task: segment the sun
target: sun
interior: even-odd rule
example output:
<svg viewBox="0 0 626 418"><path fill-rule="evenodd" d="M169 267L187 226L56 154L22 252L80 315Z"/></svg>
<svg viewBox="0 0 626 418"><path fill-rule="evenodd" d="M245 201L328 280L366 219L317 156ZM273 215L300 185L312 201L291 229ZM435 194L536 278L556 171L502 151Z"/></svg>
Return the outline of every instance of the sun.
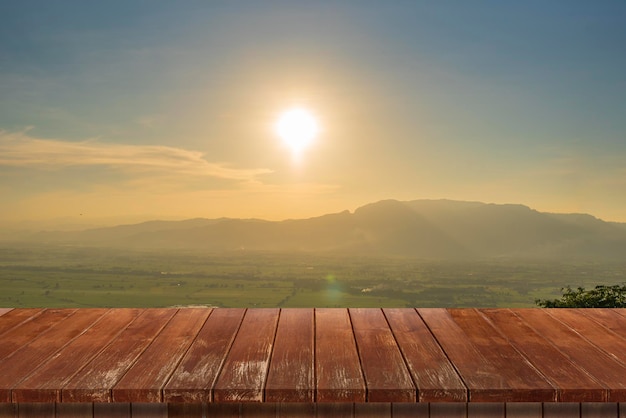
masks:
<svg viewBox="0 0 626 418"><path fill-rule="evenodd" d="M296 107L285 111L281 114L276 123L275 128L276 132L286 146L291 149L292 153L296 156L301 154L315 139L319 132L319 126L317 121L311 112L303 108Z"/></svg>

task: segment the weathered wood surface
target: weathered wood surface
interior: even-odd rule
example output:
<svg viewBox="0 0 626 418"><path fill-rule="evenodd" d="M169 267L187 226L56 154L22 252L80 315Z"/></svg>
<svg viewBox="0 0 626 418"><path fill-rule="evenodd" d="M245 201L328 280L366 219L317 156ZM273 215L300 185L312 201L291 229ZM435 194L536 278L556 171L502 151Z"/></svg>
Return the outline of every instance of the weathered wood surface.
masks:
<svg viewBox="0 0 626 418"><path fill-rule="evenodd" d="M416 390L391 330L382 311L375 309L349 309L362 368L366 383L368 400L374 402L416 402Z"/></svg>
<svg viewBox="0 0 626 418"><path fill-rule="evenodd" d="M271 402L313 402L315 398L314 365L314 315L312 310L294 309L283 309L281 312L273 350L267 382L265 386L265 400Z"/></svg>
<svg viewBox="0 0 626 418"><path fill-rule="evenodd" d="M341 309L317 309L316 314L316 374L316 400L320 402L347 402L358 401L362 402L366 400L366 387L361 368L351 323L347 310Z"/></svg>
<svg viewBox="0 0 626 418"><path fill-rule="evenodd" d="M93 407L94 416L107 408L95 405L116 405L122 414L156 411L154 404L167 403L170 416L185 416L191 410L206 413L207 404L243 415L270 414L303 408L342 415L348 409L353 416L391 412L398 416L425 411L419 404L428 405L429 416L462 416L543 414L558 416L569 408L580 406L582 416L626 415L626 407L616 407L626 400L626 310L468 309L226 309L194 308L138 309L0 309L0 404L10 415L9 405L24 405L26 411L48 413L40 404L74 404L55 409L64 416ZM354 407L354 403L379 403L376 409ZM265 402L267 406L257 410L251 403ZM565 406L536 408L543 401L546 406L561 403ZM177 409L176 404L197 405Z"/></svg>
<svg viewBox="0 0 626 418"><path fill-rule="evenodd" d="M216 383L214 390L214 398L216 402L262 401L265 383L279 315L279 309L250 309L245 313L240 329L223 366L222 371Z"/></svg>

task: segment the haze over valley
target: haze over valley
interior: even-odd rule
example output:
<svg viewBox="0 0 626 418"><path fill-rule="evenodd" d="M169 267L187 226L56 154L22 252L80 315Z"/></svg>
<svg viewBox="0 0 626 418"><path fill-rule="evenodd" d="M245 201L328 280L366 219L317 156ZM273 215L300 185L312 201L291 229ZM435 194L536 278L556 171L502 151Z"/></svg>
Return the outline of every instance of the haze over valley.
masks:
<svg viewBox="0 0 626 418"><path fill-rule="evenodd" d="M31 0L0 3L0 306L374 306L534 306L535 299L558 296L562 287L618 284L626 281L626 24L626 3L622 0L483 1L265 0L219 1L110 0L102 2Z"/></svg>
<svg viewBox="0 0 626 418"><path fill-rule="evenodd" d="M216 252L272 252L285 253L300 252L331 253L337 255L360 255L395 256L442 260L502 258L569 260L621 260L626 252L626 224L606 222L587 214L562 214L542 213L521 205L503 205L445 200L419 200L409 201L385 200L363 206L352 212L346 211L305 219L278 221L224 218L216 219L193 219L182 221L155 221L78 231L45 231L17 234L23 241L147 250L182 250Z"/></svg>

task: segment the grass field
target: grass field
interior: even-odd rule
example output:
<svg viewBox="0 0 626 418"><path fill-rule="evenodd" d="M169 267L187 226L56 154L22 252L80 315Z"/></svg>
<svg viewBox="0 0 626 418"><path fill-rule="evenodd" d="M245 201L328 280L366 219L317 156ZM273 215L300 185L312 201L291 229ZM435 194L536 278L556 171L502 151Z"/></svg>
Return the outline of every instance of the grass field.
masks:
<svg viewBox="0 0 626 418"><path fill-rule="evenodd" d="M402 258L366 258L303 254L241 253L214 254L162 252L131 252L114 249L40 245L36 247L9 245L0 248L0 307L160 307L182 305L235 307L532 307L536 298L554 298L560 296L560 289L566 285L592 287L598 284L620 284L626 281L626 264L607 264L572 261L565 263L531 261L491 260L458 262L426 261Z"/></svg>

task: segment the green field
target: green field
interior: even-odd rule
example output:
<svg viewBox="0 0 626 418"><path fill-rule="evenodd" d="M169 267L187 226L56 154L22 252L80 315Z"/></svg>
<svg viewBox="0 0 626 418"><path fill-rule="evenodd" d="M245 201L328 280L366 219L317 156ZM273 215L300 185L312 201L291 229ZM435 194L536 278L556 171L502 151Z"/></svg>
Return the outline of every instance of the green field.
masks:
<svg viewBox="0 0 626 418"><path fill-rule="evenodd" d="M554 298L560 296L560 289L566 285L592 287L598 284L620 284L626 281L626 263L552 262L509 260L491 260L456 262L430 261L401 258L366 258L303 254L245 253L214 254L179 252L130 252L126 250L62 246L8 246L0 247L0 307L159 307L185 305L238 307L533 307L537 298Z"/></svg>

